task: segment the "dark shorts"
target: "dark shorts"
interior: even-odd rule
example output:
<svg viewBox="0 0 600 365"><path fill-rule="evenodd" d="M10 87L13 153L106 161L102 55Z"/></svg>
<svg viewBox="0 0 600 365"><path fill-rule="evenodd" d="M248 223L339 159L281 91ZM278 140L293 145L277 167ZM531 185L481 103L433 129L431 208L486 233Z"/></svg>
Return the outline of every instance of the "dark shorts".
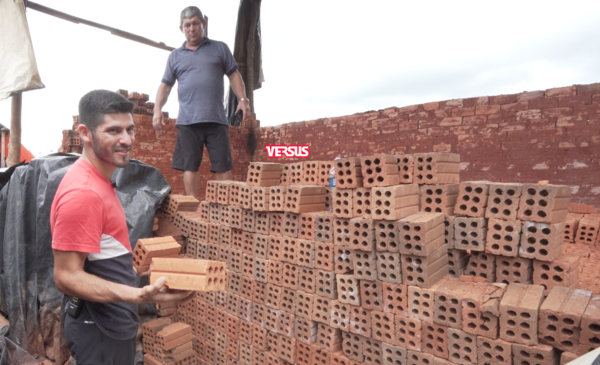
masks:
<svg viewBox="0 0 600 365"><path fill-rule="evenodd" d="M172 168L185 171L198 171L202 158L204 145L206 145L211 163L211 172L225 172L233 169L229 135L229 126L215 123L198 123L190 125L177 125L177 139L173 159Z"/></svg>
<svg viewBox="0 0 600 365"><path fill-rule="evenodd" d="M65 314L65 335L69 349L77 365L133 365L136 351L136 337L129 340L116 340L105 335L94 323L85 305L77 319L68 314Z"/></svg>

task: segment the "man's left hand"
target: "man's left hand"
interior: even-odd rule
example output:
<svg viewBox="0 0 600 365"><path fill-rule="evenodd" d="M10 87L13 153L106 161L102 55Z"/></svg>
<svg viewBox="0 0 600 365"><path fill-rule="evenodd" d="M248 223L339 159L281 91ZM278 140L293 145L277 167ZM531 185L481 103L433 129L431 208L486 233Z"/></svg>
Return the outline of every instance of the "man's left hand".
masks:
<svg viewBox="0 0 600 365"><path fill-rule="evenodd" d="M250 104L248 100L243 100L238 103L238 108L237 106L236 112L240 110L242 110L243 114L243 120L246 121L250 116L251 112L250 108Z"/></svg>

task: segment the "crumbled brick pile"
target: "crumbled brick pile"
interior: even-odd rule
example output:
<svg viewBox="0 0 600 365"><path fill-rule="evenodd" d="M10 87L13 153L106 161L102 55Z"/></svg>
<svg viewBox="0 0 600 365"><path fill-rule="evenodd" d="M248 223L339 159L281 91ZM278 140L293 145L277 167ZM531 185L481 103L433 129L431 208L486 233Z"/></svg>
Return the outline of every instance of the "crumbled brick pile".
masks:
<svg viewBox="0 0 600 365"><path fill-rule="evenodd" d="M227 283L225 292L197 293L192 301L172 307L161 305L172 321L190 325L196 363L211 365L241 364L248 365L311 365L514 364L524 365L564 363L600 345L600 297L587 290L576 288L579 257L562 253L570 196L569 187L544 184L507 184L459 181L459 155L444 153L407 155L379 155L326 162L317 161L289 164L251 163L247 182L211 181L207 184L206 201L200 202L197 212L177 212L171 220L187 239L186 253L190 257L227 262ZM327 189L327 175L332 164L336 170L337 188ZM145 352L156 355L156 345L145 339ZM156 357L146 363L161 364Z"/></svg>

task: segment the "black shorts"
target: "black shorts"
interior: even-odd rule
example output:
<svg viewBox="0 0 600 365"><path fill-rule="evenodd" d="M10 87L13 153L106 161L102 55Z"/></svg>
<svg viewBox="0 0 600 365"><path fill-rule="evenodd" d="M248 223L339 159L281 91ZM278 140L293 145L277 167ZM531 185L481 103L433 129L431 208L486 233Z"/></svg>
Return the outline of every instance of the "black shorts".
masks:
<svg viewBox="0 0 600 365"><path fill-rule="evenodd" d="M77 365L129 365L134 364L136 349L136 336L128 340L117 340L107 336L95 325L85 305L77 318L73 318L70 314L65 314L65 321L64 325L66 338L68 347Z"/></svg>
<svg viewBox="0 0 600 365"><path fill-rule="evenodd" d="M190 125L177 125L177 139L173 159L172 168L185 171L198 171L202 158L204 145L206 145L211 163L211 172L225 172L233 169L229 135L229 126L216 123L197 123Z"/></svg>

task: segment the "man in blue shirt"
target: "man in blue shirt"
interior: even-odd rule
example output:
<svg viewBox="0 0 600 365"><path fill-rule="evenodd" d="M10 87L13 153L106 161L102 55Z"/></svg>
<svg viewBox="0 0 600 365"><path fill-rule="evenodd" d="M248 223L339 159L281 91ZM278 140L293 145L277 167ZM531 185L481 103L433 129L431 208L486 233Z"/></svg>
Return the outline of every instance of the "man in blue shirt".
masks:
<svg viewBox="0 0 600 365"><path fill-rule="evenodd" d="M242 110L244 119L250 115L249 101L245 94L244 83L238 70L238 66L226 44L218 41L212 40L205 36L207 23L200 10L193 5L184 9L181 13L180 29L187 39L180 48L174 50L169 56L165 72L157 93L152 126L158 131L165 125L162 110L176 80L178 84L179 111L176 125L178 130L172 168L184 171L184 185L186 194L198 198L199 178L198 170L202 159L203 148L205 144L211 161L211 169L217 180L232 180L232 163L228 124L224 106L224 89L223 76L227 74L233 91L240 101L237 110Z"/></svg>

